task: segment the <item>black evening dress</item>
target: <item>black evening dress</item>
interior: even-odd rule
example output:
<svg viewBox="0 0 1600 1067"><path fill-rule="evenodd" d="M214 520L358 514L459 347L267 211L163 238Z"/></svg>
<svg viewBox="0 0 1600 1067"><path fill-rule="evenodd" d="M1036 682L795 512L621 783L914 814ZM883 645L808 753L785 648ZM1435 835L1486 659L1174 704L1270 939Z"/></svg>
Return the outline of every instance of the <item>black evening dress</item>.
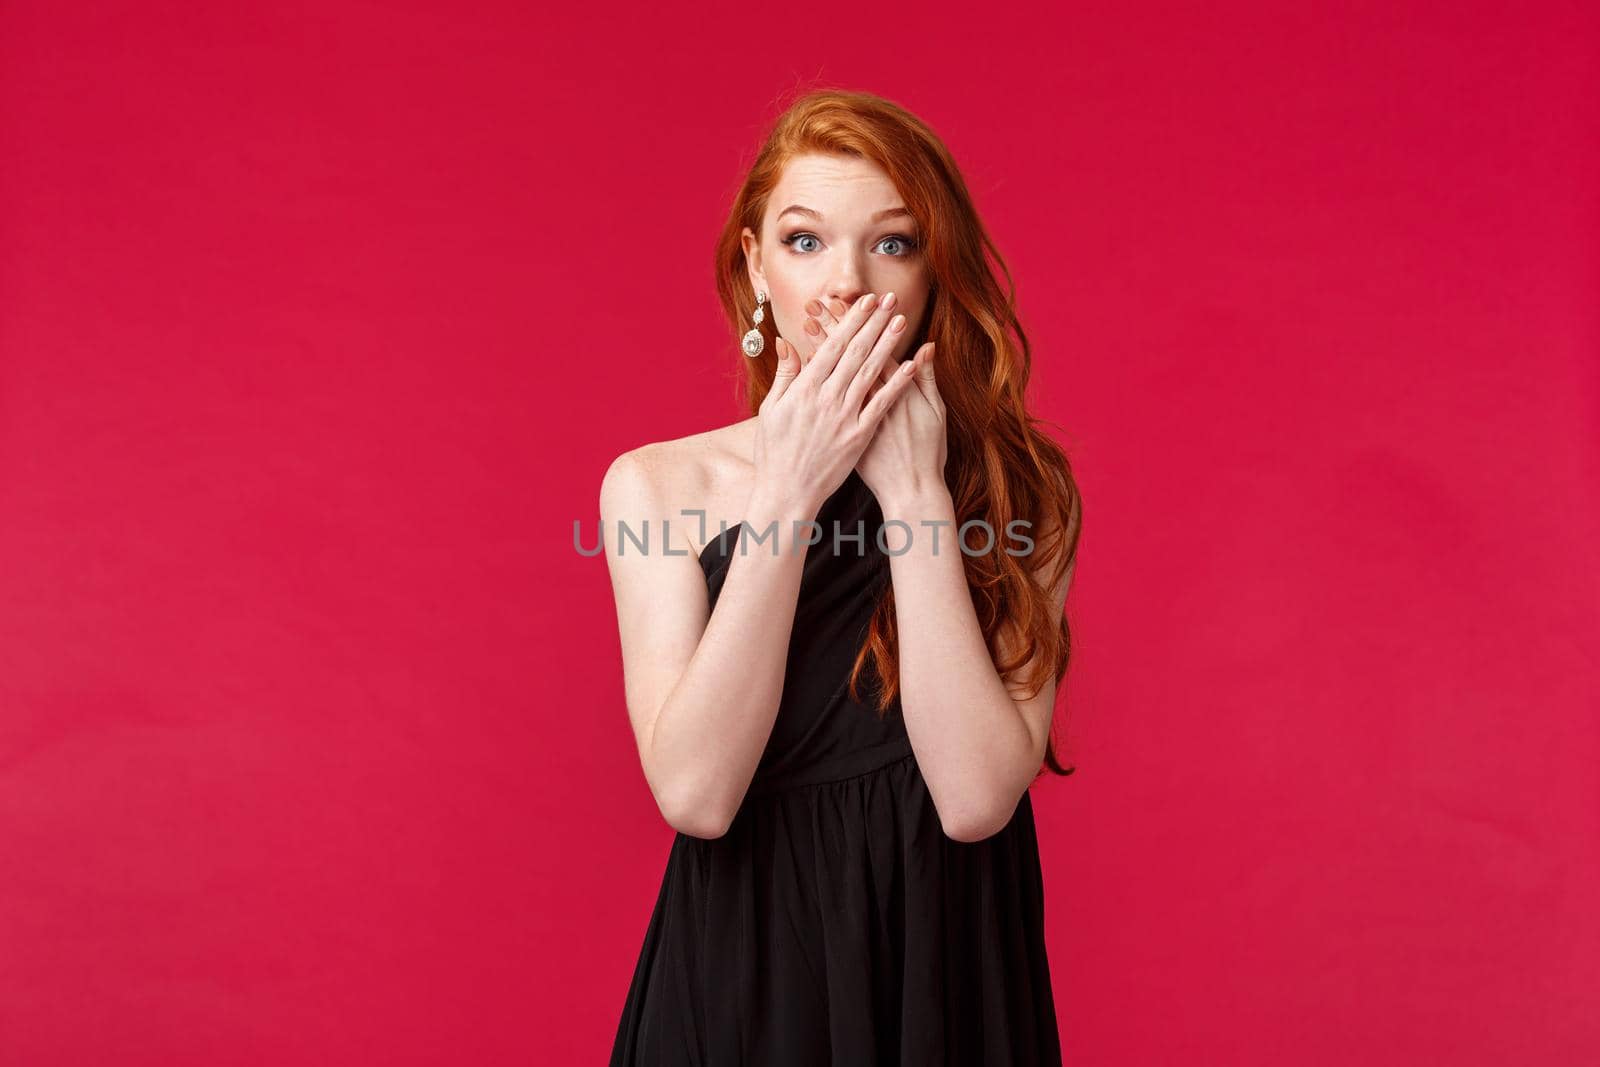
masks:
<svg viewBox="0 0 1600 1067"><path fill-rule="evenodd" d="M849 672L890 569L875 536L883 518L876 499L854 470L818 510L822 539L807 550L779 712L749 789L726 834L716 839L676 834L614 1038L610 1067L945 1067L1060 1064L1061 1053L1043 930L1043 886L1033 808L1025 792L1005 829L979 842L958 842L945 835L911 748L898 698L881 721L871 706L874 673L865 671L859 704L847 695ZM713 609L733 552L749 527L740 523L709 543L700 557ZM939 551L959 550L942 526ZM742 551L773 552L771 538ZM886 538L893 548L905 543L902 528Z"/></svg>

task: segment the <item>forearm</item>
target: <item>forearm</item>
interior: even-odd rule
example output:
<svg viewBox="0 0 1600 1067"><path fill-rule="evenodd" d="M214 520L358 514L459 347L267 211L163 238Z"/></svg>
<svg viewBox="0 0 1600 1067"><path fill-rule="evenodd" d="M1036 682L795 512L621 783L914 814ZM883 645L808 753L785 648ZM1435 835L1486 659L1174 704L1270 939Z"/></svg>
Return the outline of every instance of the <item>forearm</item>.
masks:
<svg viewBox="0 0 1600 1067"><path fill-rule="evenodd" d="M654 720L648 745L648 772L674 825L703 838L722 834L743 798L770 737L782 693L805 553L794 526L814 516L816 508L793 500L753 495L746 512L747 528L739 531L718 598L694 655ZM758 544L754 536L767 534L773 532Z"/></svg>
<svg viewBox="0 0 1600 1067"><path fill-rule="evenodd" d="M1020 797L1021 770L1034 748L1025 722L997 671L981 629L966 580L953 505L948 490L940 485L883 503L884 520L898 519L911 528L909 551L889 557L897 623L900 693L906 727L920 768L945 829L952 838L981 838L1009 816ZM888 547L895 550L905 543L905 529L892 526L884 533ZM998 540L990 551L1004 551Z"/></svg>

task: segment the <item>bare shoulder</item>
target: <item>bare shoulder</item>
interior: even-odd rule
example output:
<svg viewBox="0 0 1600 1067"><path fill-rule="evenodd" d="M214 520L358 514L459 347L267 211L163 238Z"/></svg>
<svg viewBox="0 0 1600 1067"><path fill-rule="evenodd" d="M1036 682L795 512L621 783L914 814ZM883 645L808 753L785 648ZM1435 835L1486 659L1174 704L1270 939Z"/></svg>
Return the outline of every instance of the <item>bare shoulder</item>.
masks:
<svg viewBox="0 0 1600 1067"><path fill-rule="evenodd" d="M622 521L637 531L647 519L653 546L659 547L662 528L669 530L674 549L686 549L697 555L709 539L716 537L724 524L731 527L742 518L736 513L745 501L753 472L751 449L755 417L743 421L678 438L644 444L619 455L610 464L602 480L599 500L602 524L610 530ZM705 512L703 527L697 511Z"/></svg>

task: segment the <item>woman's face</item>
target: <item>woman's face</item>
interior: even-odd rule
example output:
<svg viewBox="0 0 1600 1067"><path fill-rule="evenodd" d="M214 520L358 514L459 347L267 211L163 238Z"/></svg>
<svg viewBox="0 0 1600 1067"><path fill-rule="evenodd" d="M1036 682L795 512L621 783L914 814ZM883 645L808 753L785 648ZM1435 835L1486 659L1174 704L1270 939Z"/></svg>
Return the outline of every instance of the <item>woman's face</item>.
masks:
<svg viewBox="0 0 1600 1067"><path fill-rule="evenodd" d="M744 228L742 242L755 291L768 293L767 311L777 332L808 361L824 338L807 333L803 327L811 300L830 306L838 315L837 299L847 308L864 293L896 294L894 313L907 316L892 359L899 362L921 327L929 295L929 281L920 246L921 234L888 175L872 162L854 157L808 154L791 159L767 204L759 236Z"/></svg>

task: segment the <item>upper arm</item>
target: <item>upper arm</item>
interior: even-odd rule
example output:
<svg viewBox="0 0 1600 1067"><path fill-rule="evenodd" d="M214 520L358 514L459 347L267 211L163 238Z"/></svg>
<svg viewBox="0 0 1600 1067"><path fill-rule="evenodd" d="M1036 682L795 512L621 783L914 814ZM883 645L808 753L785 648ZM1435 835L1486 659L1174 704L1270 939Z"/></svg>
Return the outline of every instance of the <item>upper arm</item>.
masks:
<svg viewBox="0 0 1600 1067"><path fill-rule="evenodd" d="M1060 561L1056 555L1044 551L1047 545L1058 544L1062 553L1076 538L1081 518L1081 506L1075 490L1072 494L1072 510L1066 531L1052 515L1044 519L1036 532L1030 534L1035 543L1029 559L1034 561L1032 573L1040 588L1048 589L1052 620L1059 620L1063 614L1076 562L1074 558L1058 576ZM1032 743L1029 781L1044 761L1049 738L1058 682L1060 682L1052 665L1038 690L1030 695L1021 681L1008 681L1007 685L1019 713L1024 719ZM996 638L1003 659L1012 656L1019 645L1015 632L1010 626L1002 625ZM1040 661L1045 649L1036 648L1031 659L1016 673L1019 680L1031 679L1041 668Z"/></svg>
<svg viewBox="0 0 1600 1067"><path fill-rule="evenodd" d="M673 528L682 529L683 517L669 514L663 489L670 473L657 446L646 446L621 455L609 467L601 484L600 503L602 533L617 614L627 711L646 778L659 801L661 794L647 758L655 719L694 654L709 617L708 598L702 568L675 532L670 555L666 553L663 520L677 518ZM626 524L636 539L619 536L619 524ZM646 542L642 552L636 541Z"/></svg>

